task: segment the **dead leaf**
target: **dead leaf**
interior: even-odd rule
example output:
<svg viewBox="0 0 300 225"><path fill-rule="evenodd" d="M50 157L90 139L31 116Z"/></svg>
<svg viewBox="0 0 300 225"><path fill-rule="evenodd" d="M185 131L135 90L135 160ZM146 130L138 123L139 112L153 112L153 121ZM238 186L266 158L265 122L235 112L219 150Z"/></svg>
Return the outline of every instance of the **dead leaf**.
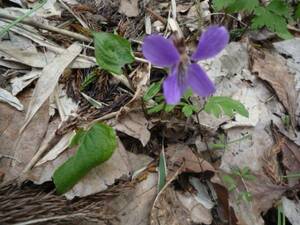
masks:
<svg viewBox="0 0 300 225"><path fill-rule="evenodd" d="M288 218L289 222L293 225L299 225L300 223L300 203L290 200L285 197L283 197L282 200L282 204L284 215Z"/></svg>
<svg viewBox="0 0 300 225"><path fill-rule="evenodd" d="M118 217L120 221L120 224L141 225L149 225L150 221L150 213L152 206L154 200L157 194L157 187L158 177L156 173L150 173L145 180L141 182L136 184L133 190L123 192L122 194L112 201L108 202L107 204L118 212Z"/></svg>
<svg viewBox="0 0 300 225"><path fill-rule="evenodd" d="M4 180L7 181L17 177L31 159L36 152L42 141L47 130L48 126L49 114L48 112L49 106L46 102L40 109L33 118L33 120L24 131L22 135L18 137L18 131L21 127L24 121L25 114L17 111L5 105L0 103L0 149L0 154L7 155L11 156L11 159L7 158L0 160L0 171L5 171L5 175ZM20 95L20 99L26 108L29 103L32 93L30 90L25 92Z"/></svg>
<svg viewBox="0 0 300 225"><path fill-rule="evenodd" d="M0 88L0 102L4 102L7 103L15 108L20 111L23 111L24 107L18 99L9 92L7 90Z"/></svg>
<svg viewBox="0 0 300 225"><path fill-rule="evenodd" d="M41 72L41 70L33 69L32 70L28 72L22 76L18 77L16 77L10 80L10 81L12 88L12 94L15 96L19 93L26 87L29 85L40 76Z"/></svg>
<svg viewBox="0 0 300 225"><path fill-rule="evenodd" d="M158 195L154 203L151 214L151 225L168 224L181 225L198 224L202 223L207 224L211 224L212 220L212 216L209 209L203 205L209 205L208 200L200 199L195 195L188 192L175 191L173 186L171 184L172 181L176 179L178 175L184 172L200 173L208 171L215 172L215 169L206 161L196 156L188 146L183 144L174 144L165 149L166 153L168 170L167 183ZM197 191L199 191L199 196L204 194L196 183L193 182Z"/></svg>
<svg viewBox="0 0 300 225"><path fill-rule="evenodd" d="M298 173L300 170L300 146L295 143L283 134L281 133L277 127L274 127L273 130L274 136L278 146L278 149L277 154L281 152L283 157L282 162L286 171L286 175ZM297 179L290 178L292 179L288 179L289 183L290 186L294 185L299 182L298 181Z"/></svg>
<svg viewBox="0 0 300 225"><path fill-rule="evenodd" d="M297 123L297 114L296 114L299 102L299 94L296 89L295 84L294 76L290 74L289 70L286 65L285 59L279 55L266 50L260 51L253 49L251 55L253 63L252 68L252 72L256 72L259 78L267 82L271 85L275 92L277 96L288 112L291 118L291 122L294 128L296 127Z"/></svg>
<svg viewBox="0 0 300 225"><path fill-rule="evenodd" d="M182 225L203 224L201 223L207 224L211 224L212 220L212 214L211 216L210 211L203 206L196 200L194 196L189 193L184 193L177 191L175 191L172 187L168 187L160 196L159 200L155 203L151 215L151 225L169 224L176 225Z"/></svg>
<svg viewBox="0 0 300 225"><path fill-rule="evenodd" d="M200 173L206 171L210 171L215 172L215 170L213 166L205 160L200 158L196 156L193 152L187 145L179 144L172 144L174 145L169 145L167 149L165 149L167 158L168 168L168 169L171 168L171 171L173 166L183 164L183 168L182 168L181 172L187 172Z"/></svg>
<svg viewBox="0 0 300 225"><path fill-rule="evenodd" d="M121 0L120 5L119 12L124 14L128 17L135 17L139 15L139 13L138 0Z"/></svg>
<svg viewBox="0 0 300 225"><path fill-rule="evenodd" d="M147 144L150 139L151 134L147 127L148 127L148 122L144 116L145 115L141 112L131 112L127 114L123 118L119 118L119 119L114 127L115 129L135 138L139 140L140 140L144 147Z"/></svg>
<svg viewBox="0 0 300 225"><path fill-rule="evenodd" d="M60 76L63 72L69 65L78 55L81 52L82 48L78 43L74 43L63 53L57 57L43 69L40 77L37 83L31 100L26 115L24 124L21 130L23 130L27 125L38 110L42 105L48 98L54 90L56 86Z"/></svg>
<svg viewBox="0 0 300 225"><path fill-rule="evenodd" d="M275 205L277 201L281 198L282 194L289 189L289 187L276 185L271 182L268 177L263 174L255 174L251 173L257 177L252 181L244 180L243 182L237 177L237 188L233 191L229 193L229 199L230 205L234 210L236 216L238 220L238 224L249 225L265 225L264 221L261 216L261 214L267 211ZM243 191L247 191L251 193L252 197L251 201L247 202L241 199L239 201L239 194Z"/></svg>

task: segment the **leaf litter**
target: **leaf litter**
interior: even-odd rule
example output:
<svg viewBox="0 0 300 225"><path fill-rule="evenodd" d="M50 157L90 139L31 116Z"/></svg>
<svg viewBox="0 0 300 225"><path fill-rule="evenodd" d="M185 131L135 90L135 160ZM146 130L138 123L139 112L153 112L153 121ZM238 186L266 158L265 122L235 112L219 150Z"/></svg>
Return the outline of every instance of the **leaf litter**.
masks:
<svg viewBox="0 0 300 225"><path fill-rule="evenodd" d="M215 117L208 113L215 109L193 95L188 99L201 110L187 119L176 106L169 112L162 111L149 115L146 110L161 93L161 86L149 100L144 96L149 86L155 82L162 82L165 72L155 67L142 58L140 44L145 32L149 34L155 30L183 29L189 50L193 50L200 31L210 23L217 23L222 16L211 14L208 0L198 3L178 1L161 1L154 7L153 3L141 4L136 1L107 2L105 1L80 1L50 1L30 18L37 23L22 21L11 29L0 43L0 73L14 71L14 75L9 75L1 85L2 97L0 108L0 170L2 183L0 192L13 194L0 199L2 205L11 204L8 208L0 207L7 217L0 217L0 223L70 221L85 218L98 224L132 224L227 224L228 220L230 224L270 224L268 214L281 203L285 215L291 224L298 224L299 215L296 195L299 189L299 179L294 177L299 171L299 73L299 38L276 42L266 48L250 42L246 32L239 42L232 41L215 59L202 61L201 65L216 84L217 89L216 98L222 100ZM90 128L95 121L100 121L112 126L116 130L118 146L109 160L95 167L67 192L62 197L53 192L53 175L59 166L75 155L79 148L69 145L75 131ZM120 64L113 68L102 63L102 69L123 74L116 78L105 72L97 73L91 82L82 84L96 66L96 59L86 26L97 31L105 29L130 39L134 54L123 62L131 62L134 55L137 62L124 66ZM4 26L10 22L3 14L17 17L27 11L16 7L0 9L0 26ZM14 207L14 196L25 211L29 205L34 206L38 203L44 211L30 212L31 218L27 217ZM164 182L160 183L162 170L158 163L162 159L166 162ZM96 102L101 103L100 107L96 107L82 95L88 96ZM248 180L236 171L247 171ZM67 204L72 207L62 215L63 208ZM229 111L223 103L230 97ZM233 189L229 189L223 177L228 179ZM39 194L48 196L41 200L36 196L37 190ZM241 102L246 108L238 108ZM98 13L101 17L89 16ZM17 184L11 186L8 181ZM28 202L28 196L34 200ZM53 207L48 209L50 201ZM66 199L73 199L68 204ZM48 186L49 194L44 188Z"/></svg>

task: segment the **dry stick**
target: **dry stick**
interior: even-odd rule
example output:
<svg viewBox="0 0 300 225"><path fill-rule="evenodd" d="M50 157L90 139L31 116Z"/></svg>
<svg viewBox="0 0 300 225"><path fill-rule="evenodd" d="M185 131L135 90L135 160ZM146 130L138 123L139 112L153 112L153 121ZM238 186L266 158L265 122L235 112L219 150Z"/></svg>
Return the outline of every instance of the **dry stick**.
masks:
<svg viewBox="0 0 300 225"><path fill-rule="evenodd" d="M162 23L166 25L167 23L167 21L162 17L156 13L152 10L148 8L145 8L147 12L148 12L154 17L158 20L162 22Z"/></svg>
<svg viewBox="0 0 300 225"><path fill-rule="evenodd" d="M59 0L59 1L65 9L73 15L83 27L87 29L89 28L87 24L78 16L74 13L70 7L65 3L64 2L63 0Z"/></svg>
<svg viewBox="0 0 300 225"><path fill-rule="evenodd" d="M92 39L80 34L63 29L55 27L55 26L48 25L38 22L28 19L24 19L24 20L19 23L21 23L32 26L37 27L41 29L47 30L53 32L59 33L73 38L77 40L87 42L91 42L92 40ZM16 20L17 18L18 17L11 16L0 12L0 18L11 20Z"/></svg>

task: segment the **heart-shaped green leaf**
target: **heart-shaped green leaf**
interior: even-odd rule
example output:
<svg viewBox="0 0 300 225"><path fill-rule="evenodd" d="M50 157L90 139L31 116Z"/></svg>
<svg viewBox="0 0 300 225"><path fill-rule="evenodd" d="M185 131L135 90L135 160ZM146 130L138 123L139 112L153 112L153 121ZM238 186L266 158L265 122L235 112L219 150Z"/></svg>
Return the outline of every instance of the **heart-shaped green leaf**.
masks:
<svg viewBox="0 0 300 225"><path fill-rule="evenodd" d="M79 180L87 174L90 170L108 160L112 155L117 145L116 136L115 131L110 127L104 124L95 123L88 131L81 130L76 134L71 143L72 146L79 144L79 147L75 155L70 158L55 170L53 177L53 180L56 187L57 192L60 194L64 193L71 189Z"/></svg>
<svg viewBox="0 0 300 225"><path fill-rule="evenodd" d="M95 54L96 60L98 64L101 68L110 72L114 74L122 74L122 68L125 64L132 63L134 59L129 41L117 35L112 34L110 33L100 32L98 33L93 33L94 38Z"/></svg>

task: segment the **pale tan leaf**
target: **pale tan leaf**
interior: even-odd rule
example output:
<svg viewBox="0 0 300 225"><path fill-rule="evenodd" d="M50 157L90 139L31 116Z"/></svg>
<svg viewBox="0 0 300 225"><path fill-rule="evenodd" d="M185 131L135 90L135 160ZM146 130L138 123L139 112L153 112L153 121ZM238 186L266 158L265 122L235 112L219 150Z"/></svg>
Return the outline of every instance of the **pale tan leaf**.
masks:
<svg viewBox="0 0 300 225"><path fill-rule="evenodd" d="M114 127L115 129L135 138L139 140L140 140L144 147L147 144L150 139L151 134L147 127L148 127L148 122L144 116L143 112L131 112L122 118L119 118L119 120L117 120L116 124Z"/></svg>
<svg viewBox="0 0 300 225"><path fill-rule="evenodd" d="M284 215L288 218L289 222L293 225L299 225L300 223L300 206L299 202L294 201L287 199L289 198L283 197L282 200L282 204Z"/></svg>
<svg viewBox="0 0 300 225"><path fill-rule="evenodd" d="M119 12L124 14L128 17L135 17L139 15L138 0L121 0L120 5Z"/></svg>
<svg viewBox="0 0 300 225"><path fill-rule="evenodd" d="M30 121L34 115L42 105L48 98L54 90L60 77L63 72L69 65L80 53L82 49L78 43L74 43L60 55L58 56L42 70L42 73L36 85L33 95L32 99L31 99L22 130L23 130Z"/></svg>
<svg viewBox="0 0 300 225"><path fill-rule="evenodd" d="M4 102L7 103L15 108L20 111L23 111L24 107L20 101L14 96L11 93L4 89L0 88L0 102Z"/></svg>

